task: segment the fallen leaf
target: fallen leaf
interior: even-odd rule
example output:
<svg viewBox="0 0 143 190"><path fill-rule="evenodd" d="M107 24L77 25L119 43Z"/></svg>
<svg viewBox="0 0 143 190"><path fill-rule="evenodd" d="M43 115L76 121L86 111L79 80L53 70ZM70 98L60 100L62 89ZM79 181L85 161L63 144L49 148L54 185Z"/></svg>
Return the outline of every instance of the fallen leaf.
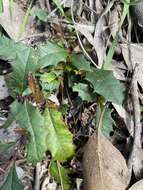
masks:
<svg viewBox="0 0 143 190"><path fill-rule="evenodd" d="M134 124L132 119L130 115L129 114L122 105L118 105L114 103L112 103L112 104L119 115L123 120L126 125L127 128L131 136L133 137L134 129Z"/></svg>
<svg viewBox="0 0 143 190"><path fill-rule="evenodd" d="M142 65L143 61L143 53L142 55L143 49L143 45L141 44L133 44L133 43L129 45L125 44L121 44L122 53L127 66L128 66L128 70L131 70L135 68L136 63L140 64L139 67L138 72L137 79L141 87L143 88L143 63Z"/></svg>
<svg viewBox="0 0 143 190"><path fill-rule="evenodd" d="M94 41L92 34L94 31L94 26L90 25L86 24L88 25L83 24L85 25L78 23L76 23L75 26L76 30L77 30L86 37L90 44L93 45L93 41Z"/></svg>
<svg viewBox="0 0 143 190"><path fill-rule="evenodd" d="M1 15L0 13L0 23L1 25L7 33L12 39L17 41L19 38L19 37L25 38L23 37L27 37L25 36L30 33L29 30L31 30L29 25L28 24L27 31L26 29L20 37L20 29L20 28L22 24L24 16L25 16L25 13L20 7L17 3L13 2L13 6L11 11L10 6L9 0L4 0L3 3L3 11Z"/></svg>
<svg viewBox="0 0 143 190"><path fill-rule="evenodd" d="M111 144L109 140L104 137L101 132L101 131L96 130L96 131L90 138L85 148L85 152L83 158L83 166L84 182L84 186L86 190L125 190L128 184L128 169L125 161L123 157L119 151Z"/></svg>
<svg viewBox="0 0 143 190"><path fill-rule="evenodd" d="M114 75L116 79L123 81L126 81L127 78L125 76L125 72L127 71L127 67L124 62L112 60L112 62L108 69L108 70L112 70Z"/></svg>
<svg viewBox="0 0 143 190"><path fill-rule="evenodd" d="M106 21L105 16L101 16L96 24L96 26L94 34L93 47L94 47L97 54L98 59L98 63L101 69L103 62L104 58L105 60L106 52L105 37L104 38L102 37L108 35L107 34L107 33L104 29L106 25ZM106 35L105 34L106 32Z"/></svg>
<svg viewBox="0 0 143 190"><path fill-rule="evenodd" d="M143 53L142 55L143 49L143 45L141 44L137 44L133 43L129 45L126 44L122 44L120 45L121 47L124 59L129 69L130 70L135 67L135 64L138 63L142 63L143 61ZM131 64L130 62L130 58L131 60L133 65L129 65Z"/></svg>
<svg viewBox="0 0 143 190"><path fill-rule="evenodd" d="M111 12L109 20L109 24L112 36L114 37L112 38L115 38L117 33L119 29L119 23L120 19L119 15L120 17L119 13L119 9L120 7L119 6L115 6L115 7Z"/></svg>
<svg viewBox="0 0 143 190"><path fill-rule="evenodd" d="M135 156L133 160L133 168L134 174L136 178L136 179L140 180L139 179L143 178L143 149L139 148L137 148L136 151Z"/></svg>
<svg viewBox="0 0 143 190"><path fill-rule="evenodd" d="M143 188L143 179L137 182L132 186L128 189L130 190L142 190Z"/></svg>

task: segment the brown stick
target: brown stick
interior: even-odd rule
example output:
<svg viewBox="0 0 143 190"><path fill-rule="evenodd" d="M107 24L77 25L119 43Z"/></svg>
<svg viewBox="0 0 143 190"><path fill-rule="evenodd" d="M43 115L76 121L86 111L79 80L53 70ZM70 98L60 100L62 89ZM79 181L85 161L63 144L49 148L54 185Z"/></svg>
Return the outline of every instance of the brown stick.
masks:
<svg viewBox="0 0 143 190"><path fill-rule="evenodd" d="M131 93L133 106L134 112L134 137L132 150L128 161L128 166L130 174L131 175L134 164L135 159L137 150L139 149L137 148L141 148L141 139L142 127L141 122L140 109L140 105L138 95L138 88L137 81L138 69L140 69L139 65L136 64L134 71L133 79L132 80L132 84Z"/></svg>

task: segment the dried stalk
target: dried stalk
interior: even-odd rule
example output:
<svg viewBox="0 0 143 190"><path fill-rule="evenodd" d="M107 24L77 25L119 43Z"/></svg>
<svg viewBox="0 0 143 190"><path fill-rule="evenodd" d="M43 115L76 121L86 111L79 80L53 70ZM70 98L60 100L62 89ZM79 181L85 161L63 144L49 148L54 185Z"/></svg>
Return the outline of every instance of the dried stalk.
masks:
<svg viewBox="0 0 143 190"><path fill-rule="evenodd" d="M39 163L37 163L36 168L36 174L35 179L34 190L40 190L40 178L41 164Z"/></svg>
<svg viewBox="0 0 143 190"><path fill-rule="evenodd" d="M137 81L138 69L140 69L140 67L136 64L134 71L133 79L132 80L132 84L131 93L133 105L134 113L134 137L132 150L128 161L128 165L130 176L131 176L132 171L134 164L136 156L136 154L139 148L141 148L141 139L142 127L141 123L140 106L138 94L138 86Z"/></svg>

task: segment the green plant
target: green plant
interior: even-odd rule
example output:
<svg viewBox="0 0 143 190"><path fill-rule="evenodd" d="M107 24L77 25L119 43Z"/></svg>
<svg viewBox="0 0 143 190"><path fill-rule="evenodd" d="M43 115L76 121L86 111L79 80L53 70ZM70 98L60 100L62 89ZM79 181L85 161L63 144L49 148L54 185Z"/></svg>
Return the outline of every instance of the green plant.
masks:
<svg viewBox="0 0 143 190"><path fill-rule="evenodd" d="M72 90L78 93L82 100L88 102L93 102L100 96L103 104L107 101L113 102L118 104L122 103L124 97L123 92L123 85L116 79L111 71L92 68L89 63L82 54L69 53L69 51L61 44L57 44L49 41L38 46L36 49L29 47L22 43L17 43L5 37L0 37L0 57L9 61L12 67L12 72L6 76L7 83L10 93L14 100L10 107L11 121L16 119L24 133L25 138L27 139L27 143L25 145L25 153L27 161L35 165L44 159L47 151L50 151L52 158L50 168L51 173L61 185L64 190L69 190L72 185L68 175L71 171L62 164L73 157L75 152L75 147L73 144L73 135L70 131L67 124L64 120L59 108L54 102L49 101L49 97L58 91L60 86L64 81L64 74L67 73L68 80L70 80L73 85ZM23 189L21 183L17 178L14 163L13 164L1 188L5 188L6 185L14 187L10 180L12 177L14 185L18 185L19 189ZM111 124L110 113L105 116L105 133L109 133L110 129L108 130L109 125ZM1 144L2 147L0 151L5 151L9 148L9 144ZM20 147L20 141L14 143L14 145ZM76 75L80 76L78 80L76 80ZM16 157L11 161L15 163ZM19 96L20 102L16 101ZM28 96L32 97L29 99L26 97ZM41 85L41 90L39 85Z"/></svg>

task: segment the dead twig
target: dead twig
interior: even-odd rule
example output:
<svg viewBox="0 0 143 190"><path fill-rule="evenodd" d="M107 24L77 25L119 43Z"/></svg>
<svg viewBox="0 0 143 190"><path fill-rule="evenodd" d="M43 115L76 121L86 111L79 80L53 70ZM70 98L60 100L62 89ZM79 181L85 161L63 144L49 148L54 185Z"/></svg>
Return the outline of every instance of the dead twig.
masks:
<svg viewBox="0 0 143 190"><path fill-rule="evenodd" d="M133 168L136 157L137 154L136 154L139 148L141 148L141 136L142 130L141 121L140 110L140 106L138 94L138 92L137 77L138 73L139 65L136 64L134 71L132 82L131 94L132 98L134 113L134 137L132 150L130 154L130 156L128 162L128 166L130 175L130 177L133 169Z"/></svg>
<svg viewBox="0 0 143 190"><path fill-rule="evenodd" d="M36 168L36 174L35 179L34 190L40 190L40 178L41 164L39 163L37 163Z"/></svg>

